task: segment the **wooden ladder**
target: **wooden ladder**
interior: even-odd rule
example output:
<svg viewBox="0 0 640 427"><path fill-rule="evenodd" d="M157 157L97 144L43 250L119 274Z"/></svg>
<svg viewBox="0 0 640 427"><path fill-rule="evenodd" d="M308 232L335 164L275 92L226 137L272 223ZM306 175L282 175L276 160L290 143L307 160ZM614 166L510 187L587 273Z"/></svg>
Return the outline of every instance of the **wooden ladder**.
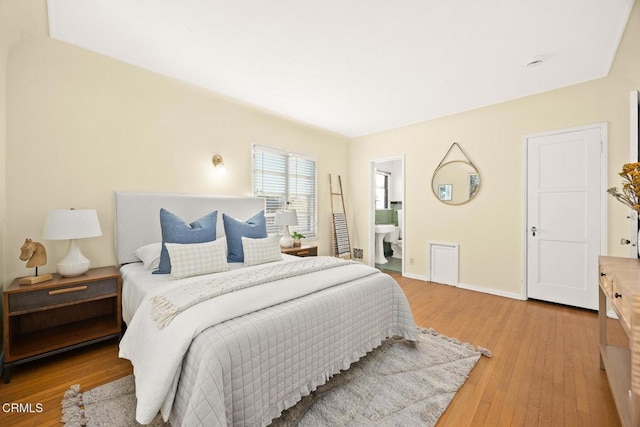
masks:
<svg viewBox="0 0 640 427"><path fill-rule="evenodd" d="M333 251L334 256L342 258L351 259L351 249L347 224L346 211L342 186L341 177L342 176L338 175L339 192L334 192L333 188L332 175L329 173L331 206L332 216L332 229ZM340 196L341 212L336 212L334 205L334 197Z"/></svg>

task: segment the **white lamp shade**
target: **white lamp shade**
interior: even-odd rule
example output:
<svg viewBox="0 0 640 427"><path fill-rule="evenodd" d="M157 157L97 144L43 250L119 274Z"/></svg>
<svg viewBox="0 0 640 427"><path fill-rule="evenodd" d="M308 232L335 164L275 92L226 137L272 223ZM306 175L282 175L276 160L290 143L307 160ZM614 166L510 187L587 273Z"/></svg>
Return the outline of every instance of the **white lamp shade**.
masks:
<svg viewBox="0 0 640 427"><path fill-rule="evenodd" d="M66 255L57 265L58 273L63 276L70 277L81 275L88 271L90 267L90 260L83 255L78 246L75 239L95 237L101 236L102 234L96 210L92 209L70 209L66 210L61 209L50 211L46 218L43 233L43 238L47 240L70 240L68 249Z"/></svg>
<svg viewBox="0 0 640 427"><path fill-rule="evenodd" d="M46 218L43 233L43 238L47 240L66 240L84 238L97 237L102 235L101 229L96 211L95 209L57 209L49 212Z"/></svg>
<svg viewBox="0 0 640 427"><path fill-rule="evenodd" d="M298 224L297 215L295 210L283 210L281 211L277 211L275 218L274 225L293 226L297 226Z"/></svg>
<svg viewBox="0 0 640 427"><path fill-rule="evenodd" d="M283 248L289 248L293 247L294 240L291 236L291 232L289 226L297 226L298 224L296 210L283 210L278 212L277 210L274 223L276 225L284 226L285 228L283 232L283 235L280 241L280 246Z"/></svg>

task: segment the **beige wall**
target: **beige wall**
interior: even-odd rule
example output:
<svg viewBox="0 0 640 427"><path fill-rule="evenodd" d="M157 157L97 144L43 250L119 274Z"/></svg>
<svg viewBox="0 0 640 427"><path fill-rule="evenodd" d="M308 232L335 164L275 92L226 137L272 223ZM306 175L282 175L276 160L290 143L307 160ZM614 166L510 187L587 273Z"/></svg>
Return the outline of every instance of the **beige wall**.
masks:
<svg viewBox="0 0 640 427"><path fill-rule="evenodd" d="M35 29L23 24L34 35L20 40L10 47L6 63L6 197L6 261L5 285L15 276L31 274L18 259L19 249L26 236L40 240L44 218L48 210L56 208L96 208L103 230L102 238L82 240L79 244L94 266L115 264L113 237L113 190L229 195L251 195L251 146L253 142L292 149L318 156L319 244L321 254L329 254L330 240L328 173L346 175L348 138L291 121L209 92L49 38L46 34L46 20ZM42 271L54 271L56 261L65 253L67 242L43 241L49 253L49 263ZM210 160L217 152L224 157L227 173L222 177L215 174ZM35 12L46 13L45 1L29 2ZM11 1L15 11L19 2Z"/></svg>
<svg viewBox="0 0 640 427"><path fill-rule="evenodd" d="M52 208L97 208L105 236L79 242L96 266L114 263L112 190L155 191L219 194L250 194L250 146L252 142L290 148L318 155L320 252L329 254L329 217L327 173L342 174L345 179L353 247L369 248L368 180L370 159L405 155L405 183L406 243L407 273L418 276L427 276L427 240L460 242L460 282L499 292L518 295L521 283L523 135L605 121L609 123L609 185L619 185L618 170L628 157L628 93L640 87L640 55L636 54L640 39L640 7L635 6L613 67L607 78L356 139L350 143L347 138L306 126L183 83L47 38L46 1L0 0L0 164L5 173L0 173L0 279L6 284L15 276L30 274L16 256L25 237L40 238L45 213ZM453 141L458 141L479 169L482 182L480 192L471 203L451 207L438 202L430 189L431 174ZM617 243L627 233L624 206L609 200L609 254L622 256L627 251ZM51 271L66 249L65 242L45 242L51 259L44 271ZM215 152L224 156L228 171L224 178L214 176L210 161Z"/></svg>
<svg viewBox="0 0 640 427"><path fill-rule="evenodd" d="M4 263L5 233L5 227L6 175L4 172L6 168L6 69L7 57L9 46L9 39L7 18L8 16L5 2L0 1L0 283L4 283L4 277L5 267Z"/></svg>
<svg viewBox="0 0 640 427"><path fill-rule="evenodd" d="M608 122L608 173L610 186L621 185L617 174L622 164L629 161L629 91L640 88L640 6L635 5L609 77L508 102L355 139L349 146L349 182L362 182L368 173L370 160L401 154L405 155L406 190L405 194L406 270L410 275L426 277L428 273L427 241L456 242L460 244L460 282L507 295L520 295L522 274L523 136L534 133L600 122ZM433 196L430 186L431 175L451 144L457 140L479 170L482 184L477 197L469 203L459 206L449 206L441 203ZM620 238L628 235L625 218L626 211L623 205L611 199L608 203L608 246L610 255L626 255L628 249L619 245ZM351 191L355 215L354 247L369 248L368 209L368 191Z"/></svg>
<svg viewBox="0 0 640 427"><path fill-rule="evenodd" d="M22 2L10 0L0 0L0 283L4 283L6 276L6 231L10 226L6 220L6 169L7 161L6 157L7 135L7 66L9 52L12 46L23 40L35 37L42 37L47 33L46 10L43 6L45 2Z"/></svg>

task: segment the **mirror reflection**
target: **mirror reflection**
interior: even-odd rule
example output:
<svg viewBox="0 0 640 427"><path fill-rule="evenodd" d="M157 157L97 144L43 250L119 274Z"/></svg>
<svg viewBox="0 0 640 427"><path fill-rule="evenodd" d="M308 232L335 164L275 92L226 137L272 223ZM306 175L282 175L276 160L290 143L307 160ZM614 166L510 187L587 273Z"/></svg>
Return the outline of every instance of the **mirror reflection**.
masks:
<svg viewBox="0 0 640 427"><path fill-rule="evenodd" d="M434 172L432 180L432 189L434 194L441 202L452 205L457 205L465 203L472 199L478 192L480 184L479 174L476 168L468 162L456 160L443 164Z"/></svg>

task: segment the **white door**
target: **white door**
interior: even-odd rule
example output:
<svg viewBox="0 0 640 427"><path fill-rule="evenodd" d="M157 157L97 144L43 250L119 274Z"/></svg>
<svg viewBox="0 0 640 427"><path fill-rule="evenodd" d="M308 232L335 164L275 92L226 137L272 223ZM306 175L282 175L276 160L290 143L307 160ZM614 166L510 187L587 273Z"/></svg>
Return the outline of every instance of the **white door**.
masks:
<svg viewBox="0 0 640 427"><path fill-rule="evenodd" d="M527 150L527 297L596 310L598 305L597 259L601 248L602 198L606 194L602 183L603 165L601 161L603 150L603 125L572 130L526 138Z"/></svg>

